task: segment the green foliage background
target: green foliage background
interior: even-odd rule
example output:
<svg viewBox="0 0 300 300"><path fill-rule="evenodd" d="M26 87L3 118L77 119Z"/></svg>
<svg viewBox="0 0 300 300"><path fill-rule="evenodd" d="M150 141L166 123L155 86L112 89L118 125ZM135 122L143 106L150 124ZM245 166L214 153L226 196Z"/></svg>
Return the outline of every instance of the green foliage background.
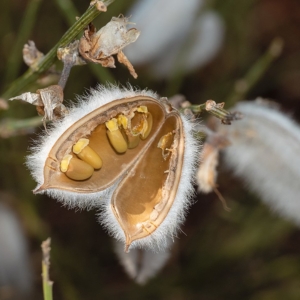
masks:
<svg viewBox="0 0 300 300"><path fill-rule="evenodd" d="M300 299L300 231L296 226L280 218L263 205L257 197L246 190L241 182L221 166L219 182L220 189L232 209L230 213L224 211L216 195L198 195L179 236L175 243L172 257L162 272L145 286L138 286L126 276L112 250L111 239L96 222L95 211L69 211L52 199L31 193L35 185L24 165L29 143L42 128L31 133L0 140L0 200L15 209L22 223L29 242L31 263L35 276L33 299L42 299L40 271L41 264L40 243L50 235L52 239L52 254L51 277L54 281L54 300L133 299L164 299L168 300L195 299L211 300L218 299L240 299L263 300ZM285 43L283 54L272 65L246 96L248 100L260 96L273 99L296 119L300 121L300 4L298 0L215 0L207 3L222 14L226 24L226 37L222 50L213 62L201 69L180 78L179 84L166 80L157 80L150 75L147 68L137 69L139 76L137 80L133 80L122 65L113 70L103 70L98 66L98 78L89 66L77 67L73 69L66 87L65 99L73 100L75 94L83 94L86 88L96 85L100 77L103 81L110 78L122 84L129 82L142 88L149 87L163 96L172 96L174 92L183 94L193 103L202 103L209 98L221 102L226 100L227 108L232 102L230 98L236 81L243 76L264 53L273 39L278 36L282 37ZM38 48L45 53L51 49L67 29L75 16L86 11L89 1L74 0L67 16L63 11L61 5L68 5L69 1L12 0L0 2L0 89L3 93L12 81L27 69L22 62L21 49L28 38L35 41ZM7 111L0 111L0 118L26 118L36 116L35 108L13 101ZM95 23L98 28L120 13L126 14L126 10L134 1L117 0L109 8L108 12L98 17ZM31 13L31 24L22 27L22 19L27 13ZM34 91L38 88L36 84L25 91Z"/></svg>

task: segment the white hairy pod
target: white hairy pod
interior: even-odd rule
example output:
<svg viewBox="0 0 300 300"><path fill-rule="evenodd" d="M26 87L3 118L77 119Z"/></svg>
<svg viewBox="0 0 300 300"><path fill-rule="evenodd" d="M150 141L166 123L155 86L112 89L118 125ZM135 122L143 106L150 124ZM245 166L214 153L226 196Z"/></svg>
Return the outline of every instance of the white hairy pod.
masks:
<svg viewBox="0 0 300 300"><path fill-rule="evenodd" d="M152 91L139 91L114 87L107 88L100 86L88 95L79 99L79 104L70 109L68 114L61 120L54 123L53 128L49 130L49 135L45 133L32 149L32 153L28 158L27 163L38 185L34 193L44 193L61 201L64 205L81 208L101 208L99 220L113 236L124 243L127 251L132 246L148 247L157 249L166 247L166 239L175 235L178 227L182 223L193 190L192 185L199 148L193 136L193 124L174 109L165 98L159 99ZM74 146L87 145L93 151L91 156L102 162L101 168L96 164L89 165L90 160L81 161ZM140 141L129 147L125 145L134 137L139 137Z"/></svg>
<svg viewBox="0 0 300 300"><path fill-rule="evenodd" d="M167 241L168 246L162 251L158 251L158 252L146 249L133 249L128 253L124 252L122 243L116 241L114 244L114 249L120 263L130 278L131 278L137 283L141 285L145 284L153 277L165 266L169 259L171 255L171 251L169 246L173 243L170 237Z"/></svg>
<svg viewBox="0 0 300 300"><path fill-rule="evenodd" d="M300 160L299 156L300 150L300 130L299 125L268 102L261 101L241 102L233 108L240 112L244 115L243 119L233 123L229 126L218 126L218 132L223 134L230 142L230 145L223 150L224 154L225 162L234 172L238 176L245 180L248 187L258 194L270 207L281 215L296 222L300 226L300 202L299 198L300 192L300 168L299 170Z"/></svg>

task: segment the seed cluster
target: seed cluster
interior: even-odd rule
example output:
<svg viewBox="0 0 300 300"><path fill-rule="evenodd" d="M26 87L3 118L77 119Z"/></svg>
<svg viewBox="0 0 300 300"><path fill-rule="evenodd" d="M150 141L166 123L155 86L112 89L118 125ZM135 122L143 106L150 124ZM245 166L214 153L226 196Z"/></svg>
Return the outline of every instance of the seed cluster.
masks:
<svg viewBox="0 0 300 300"><path fill-rule="evenodd" d="M124 154L128 149L132 149L138 146L141 139L144 140L148 137L151 131L153 123L152 114L148 110L147 106L139 106L128 115L120 114L104 123L107 129L106 133L110 144L117 154ZM85 180L91 177L94 171L100 169L103 163L100 156L89 144L89 139L85 138L81 138L73 145L72 154L68 154L63 157L60 163L60 170L68 177L73 180Z"/></svg>

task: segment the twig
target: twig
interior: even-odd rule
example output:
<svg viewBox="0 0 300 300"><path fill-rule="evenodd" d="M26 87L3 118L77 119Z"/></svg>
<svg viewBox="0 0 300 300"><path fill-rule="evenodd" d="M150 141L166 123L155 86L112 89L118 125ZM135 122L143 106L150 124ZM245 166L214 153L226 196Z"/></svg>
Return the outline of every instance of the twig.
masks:
<svg viewBox="0 0 300 300"><path fill-rule="evenodd" d="M279 57L282 51L284 44L283 40L280 38L275 38L271 43L267 51L263 55L263 56L258 59L243 78L237 81L236 81L234 90L229 96L225 102L228 106L232 106L238 101L244 99L247 94L253 87L262 77L269 68L275 59Z"/></svg>
<svg viewBox="0 0 300 300"><path fill-rule="evenodd" d="M79 13L71 0L56 0L55 2L56 4L59 8L62 14L70 26L72 26L74 22L76 16L80 15L79 14ZM97 65L93 64L88 64L88 66L91 71L97 78L99 82L113 82L115 81L109 70L106 68L102 68Z"/></svg>
<svg viewBox="0 0 300 300"><path fill-rule="evenodd" d="M3 138L7 138L18 135L27 134L33 132L36 127L41 125L42 123L42 118L40 117L35 117L31 118L23 119L18 120L18 119L9 118L3 119L0 123L0 137Z"/></svg>
<svg viewBox="0 0 300 300"><path fill-rule="evenodd" d="M5 78L4 82L7 83L11 82L16 76L19 70L22 60L22 48L24 44L28 39L34 25L39 7L42 1L40 0L31 0L28 4L21 23L20 25L20 29L10 55L7 61Z"/></svg>
<svg viewBox="0 0 300 300"><path fill-rule="evenodd" d="M43 290L44 300L52 300L53 298L52 291L53 283L50 279L49 275L50 263L50 252L51 248L50 247L51 243L51 239L49 237L48 239L44 241L41 245L42 250L43 254L42 265L42 272L43 286Z"/></svg>
<svg viewBox="0 0 300 300"><path fill-rule="evenodd" d="M63 36L60 40L45 56L39 63L34 71L29 69L20 77L15 81L14 81L8 89L2 96L3 98L7 99L12 97L18 94L22 90L29 84L33 82L37 79L39 75L49 69L57 59L56 53L58 48L67 46L76 36L86 28L89 23L101 13L93 4L86 11L69 29ZM102 2L107 6L111 4L115 0L106 0Z"/></svg>
<svg viewBox="0 0 300 300"><path fill-rule="evenodd" d="M212 100L208 100L204 103L199 105L192 105L180 110L182 111L189 110L193 112L191 113L197 114L201 113L205 111L220 119L222 123L226 125L230 125L232 121L241 119L242 118L242 114L235 112L231 113L224 109L224 102L220 103L216 103L216 102Z"/></svg>

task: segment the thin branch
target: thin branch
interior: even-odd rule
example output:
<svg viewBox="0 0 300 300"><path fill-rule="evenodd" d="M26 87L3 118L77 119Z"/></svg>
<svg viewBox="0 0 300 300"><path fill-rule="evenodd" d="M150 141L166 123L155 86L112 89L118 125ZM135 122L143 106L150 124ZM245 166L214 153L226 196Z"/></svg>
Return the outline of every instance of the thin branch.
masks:
<svg viewBox="0 0 300 300"><path fill-rule="evenodd" d="M89 23L93 21L101 12L97 9L95 5L91 5L86 11L73 25L63 36L60 40L45 56L40 62L35 70L28 69L23 75L13 82L6 92L1 96L6 99L13 97L21 91L29 84L33 82L37 79L39 75L49 69L57 59L57 49L60 47L65 47L77 37L77 35L85 29ZM106 0L102 2L107 6L111 4L114 0Z"/></svg>
<svg viewBox="0 0 300 300"><path fill-rule="evenodd" d="M236 81L234 90L229 96L225 102L229 106L233 106L238 100L243 100L247 94L263 76L270 66L280 55L282 51L284 44L283 40L280 38L275 38L271 43L268 49L254 64L243 78Z"/></svg>
<svg viewBox="0 0 300 300"><path fill-rule="evenodd" d="M56 0L55 2L56 4L60 10L63 16L66 20L70 27L74 23L75 17L79 15L79 13L76 8L72 1L68 0ZM99 65L92 64L88 64L88 66L92 73L95 75L99 82L113 82L115 81L108 68L104 68L97 66Z"/></svg>
<svg viewBox="0 0 300 300"><path fill-rule="evenodd" d="M5 83L8 83L15 79L18 72L20 68L22 60L22 48L25 43L28 39L34 25L39 7L42 1L40 0L31 0L27 6L25 11L24 16L20 25L20 29L10 55L7 61L5 79L4 78Z"/></svg>
<svg viewBox="0 0 300 300"><path fill-rule="evenodd" d="M41 245L42 250L43 254L42 265L42 272L43 286L43 290L44 300L52 300L53 298L52 292L53 282L51 281L49 276L50 262L51 239L49 237L48 239L44 241Z"/></svg>
<svg viewBox="0 0 300 300"><path fill-rule="evenodd" d="M38 117L23 119L18 120L18 119L9 118L3 119L0 123L0 137L3 138L7 138L18 135L23 135L34 132L34 129L42 124L42 119L39 115Z"/></svg>
<svg viewBox="0 0 300 300"><path fill-rule="evenodd" d="M192 113L197 114L201 113L205 111L220 119L222 123L226 125L230 125L232 121L238 120L242 118L242 114L235 112L231 113L224 109L224 102L220 103L216 103L216 102L212 100L208 100L204 103L199 105L191 105L180 110L184 113L187 109L188 110L192 111Z"/></svg>

